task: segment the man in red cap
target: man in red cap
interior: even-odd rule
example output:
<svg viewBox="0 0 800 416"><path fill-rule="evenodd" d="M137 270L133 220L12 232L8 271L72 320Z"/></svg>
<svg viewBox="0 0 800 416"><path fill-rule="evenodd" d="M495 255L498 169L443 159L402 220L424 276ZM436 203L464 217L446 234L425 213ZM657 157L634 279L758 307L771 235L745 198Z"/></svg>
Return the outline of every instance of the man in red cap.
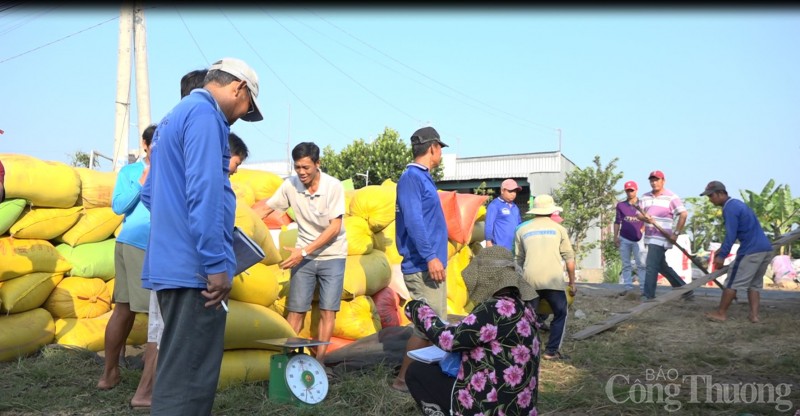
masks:
<svg viewBox="0 0 800 416"><path fill-rule="evenodd" d="M513 246L515 229L522 222L519 209L514 202L518 193L522 189L515 180L510 178L503 181L500 188L500 197L492 200L487 207L485 219L485 232L486 246L500 245L513 251Z"/></svg>
<svg viewBox="0 0 800 416"><path fill-rule="evenodd" d="M614 243L619 250L622 263L622 279L625 290L619 294L623 296L633 289L631 258L635 261L641 292L644 296L644 286L643 277L645 268L641 262L639 246L644 225L642 221L637 216L638 212L635 206L639 202L637 196L638 186L635 181L627 181L624 185L627 200L619 202L616 206L616 216L614 224Z"/></svg>
<svg viewBox="0 0 800 416"><path fill-rule="evenodd" d="M643 301L649 301L655 298L657 279L659 273L666 277L672 287L680 287L686 284L677 273L667 264L665 253L674 244L684 228L688 213L681 200L677 195L664 187L665 179L663 172L657 170L650 172L649 179L652 190L642 195L639 201L640 207L646 215L638 214L639 219L645 222L645 229L644 242L647 248L645 284ZM692 291L684 295L684 299L688 300L692 298ZM674 216L678 216L678 222L673 230ZM653 224L658 224L665 234L661 233Z"/></svg>

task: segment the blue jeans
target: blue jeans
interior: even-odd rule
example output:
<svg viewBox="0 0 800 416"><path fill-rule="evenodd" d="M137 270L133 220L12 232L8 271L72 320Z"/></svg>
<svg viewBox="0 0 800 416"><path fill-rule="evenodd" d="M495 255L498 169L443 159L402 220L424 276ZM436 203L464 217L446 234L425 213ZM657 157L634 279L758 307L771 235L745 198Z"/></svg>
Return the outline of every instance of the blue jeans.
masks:
<svg viewBox="0 0 800 416"><path fill-rule="evenodd" d="M622 263L622 282L625 288L629 290L633 289L632 276L631 256L635 262L637 271L637 275L639 275L640 286L644 295L644 285L642 276L645 270L643 263L642 265L638 242L629 240L620 236L620 245L619 250Z"/></svg>
<svg viewBox="0 0 800 416"><path fill-rule="evenodd" d="M644 296L649 299L655 298L655 294L657 283L657 278L659 273L666 277L672 287L680 287L686 284L677 273L667 264L665 256L666 248L662 246L653 244L648 244L648 251L646 261L646 271Z"/></svg>

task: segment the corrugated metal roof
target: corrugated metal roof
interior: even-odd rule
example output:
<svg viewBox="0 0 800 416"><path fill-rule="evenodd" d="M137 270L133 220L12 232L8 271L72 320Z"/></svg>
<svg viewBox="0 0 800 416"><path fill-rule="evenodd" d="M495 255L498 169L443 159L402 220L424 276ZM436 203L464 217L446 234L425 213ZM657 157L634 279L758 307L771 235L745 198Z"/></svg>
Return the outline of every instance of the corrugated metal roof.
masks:
<svg viewBox="0 0 800 416"><path fill-rule="evenodd" d="M443 155L443 162L444 169L442 181L454 181L498 177L517 177L521 178L537 172L560 172L562 155L558 152L542 152L534 153L458 158L454 155Z"/></svg>

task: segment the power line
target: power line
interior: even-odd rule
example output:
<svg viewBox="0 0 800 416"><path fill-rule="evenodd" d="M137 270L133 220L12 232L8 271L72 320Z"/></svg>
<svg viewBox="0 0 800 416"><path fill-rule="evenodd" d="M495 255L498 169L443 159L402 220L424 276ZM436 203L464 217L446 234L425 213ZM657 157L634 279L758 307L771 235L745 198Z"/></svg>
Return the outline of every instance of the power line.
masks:
<svg viewBox="0 0 800 416"><path fill-rule="evenodd" d="M7 34L13 31L50 12L59 6L55 6L48 9L40 11L32 15L26 16L21 18L16 21L7 23L3 25L2 24L3 28L0 32L0 36ZM19 5L18 3L17 5L13 5L3 8L0 12L1 13L14 7ZM7 17L14 14L13 10Z"/></svg>
<svg viewBox="0 0 800 416"><path fill-rule="evenodd" d="M269 16L279 25L285 30L313 52L357 85L379 100L383 102L397 111L415 121L420 122L422 121L391 103L359 82L353 77L345 71L340 68L300 38L276 19L264 10L264 12Z"/></svg>
<svg viewBox="0 0 800 416"><path fill-rule="evenodd" d="M0 64L4 63L17 58L46 47L64 40L76 35L95 28L114 20L118 20L119 16L115 16L102 22L84 29L65 36L40 46L10 57L2 60L0 60Z"/></svg>
<svg viewBox="0 0 800 416"><path fill-rule="evenodd" d="M176 8L175 10L189 35L192 40L203 58L205 60L206 64L210 66L211 62L206 56L203 52L202 49L196 40L188 26L182 16L178 9Z"/></svg>
<svg viewBox="0 0 800 416"><path fill-rule="evenodd" d="M259 59L270 71L283 86L304 106L315 116L334 131L346 139L350 139L349 137L337 129L322 117L298 95L291 89L288 85L277 73L263 58L247 39L231 21L221 8L220 10L222 14L247 45Z"/></svg>
<svg viewBox="0 0 800 416"><path fill-rule="evenodd" d="M555 131L556 128L540 123L529 120L510 113L474 98L431 77L380 50L357 37L324 18L318 15L312 10L306 9L317 17L345 34L406 68L444 87L478 103L494 110L505 114L509 116L528 123L535 126Z"/></svg>
<svg viewBox="0 0 800 416"><path fill-rule="evenodd" d="M355 49L338 40L333 38L311 26L306 23L294 18L295 21L303 25L324 37L361 56L372 61L388 70L414 82L439 94L455 101L459 103L490 115L496 117L525 126L529 126L528 122L521 122L515 117L511 117L491 111L444 92L406 74Z"/></svg>

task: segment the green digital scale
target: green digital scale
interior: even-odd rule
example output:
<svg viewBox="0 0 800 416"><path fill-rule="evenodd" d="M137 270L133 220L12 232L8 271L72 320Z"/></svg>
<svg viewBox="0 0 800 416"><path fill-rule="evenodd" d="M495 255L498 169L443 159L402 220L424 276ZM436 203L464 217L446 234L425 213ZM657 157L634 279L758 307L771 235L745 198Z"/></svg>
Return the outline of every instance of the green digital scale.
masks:
<svg viewBox="0 0 800 416"><path fill-rule="evenodd" d="M330 342L296 337L286 338L260 340L258 342L282 348L282 353L272 355L270 362L270 377L268 395L270 400L280 403L288 403L298 406L312 406L320 403L326 397L329 387L328 378L325 372L325 368L314 358L303 352L303 348L330 344Z"/></svg>

